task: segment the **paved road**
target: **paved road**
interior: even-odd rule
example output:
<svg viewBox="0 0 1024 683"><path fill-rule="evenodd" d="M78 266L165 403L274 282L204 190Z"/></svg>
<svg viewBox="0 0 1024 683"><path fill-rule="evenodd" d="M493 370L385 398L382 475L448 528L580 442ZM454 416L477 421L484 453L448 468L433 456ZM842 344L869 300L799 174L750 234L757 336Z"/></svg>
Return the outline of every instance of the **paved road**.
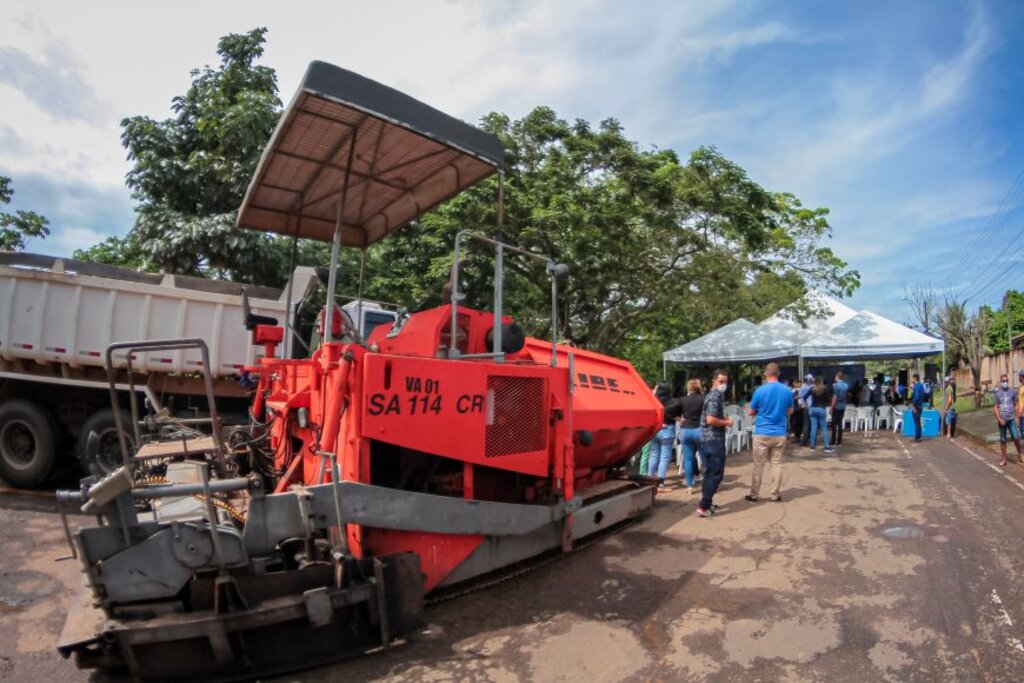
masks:
<svg viewBox="0 0 1024 683"><path fill-rule="evenodd" d="M283 681L382 680L656 680L745 681L792 680L1007 681L1024 679L1024 586L1016 578L1024 560L1024 486L1017 481L1024 469L1011 464L1006 473L994 465L998 457L976 445L934 441L916 445L885 433L850 436L838 457L793 450L787 457L783 504L744 502L750 467L749 455L733 457L718 501L727 508L712 520L694 516L695 499L679 491L660 497L654 514L617 534L514 580L429 609L430 629L406 645L381 654L279 680ZM57 518L39 509L14 509L8 499L0 527L0 676L8 680L90 680L53 654L65 592L77 579L73 565L49 561L64 552Z"/></svg>

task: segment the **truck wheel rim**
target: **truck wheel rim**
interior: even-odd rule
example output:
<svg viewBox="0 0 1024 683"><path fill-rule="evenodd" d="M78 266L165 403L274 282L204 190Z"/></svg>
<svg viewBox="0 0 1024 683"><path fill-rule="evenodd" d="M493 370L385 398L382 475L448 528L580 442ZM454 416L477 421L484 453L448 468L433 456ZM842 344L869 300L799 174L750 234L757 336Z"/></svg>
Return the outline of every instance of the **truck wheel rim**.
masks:
<svg viewBox="0 0 1024 683"><path fill-rule="evenodd" d="M122 464L122 456L116 428L110 427L99 432L99 441L95 453L90 454L92 458L102 473L107 474L113 471ZM133 441L129 436L129 445Z"/></svg>
<svg viewBox="0 0 1024 683"><path fill-rule="evenodd" d="M31 466L36 458L37 446L35 437L30 426L22 420L14 419L7 421L0 431L0 453L7 464L18 469L25 469Z"/></svg>

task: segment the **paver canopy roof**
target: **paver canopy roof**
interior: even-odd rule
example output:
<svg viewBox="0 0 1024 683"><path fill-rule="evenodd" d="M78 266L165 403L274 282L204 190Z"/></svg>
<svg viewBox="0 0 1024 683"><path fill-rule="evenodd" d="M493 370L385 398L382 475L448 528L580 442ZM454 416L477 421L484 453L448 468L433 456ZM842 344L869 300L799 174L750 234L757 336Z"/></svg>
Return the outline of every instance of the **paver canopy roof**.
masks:
<svg viewBox="0 0 1024 683"><path fill-rule="evenodd" d="M467 187L502 169L505 151L498 138L439 111L403 93L349 71L323 62L311 62L298 91L284 112L262 156L239 212L238 227L328 241L332 238L341 206L342 243L365 248Z"/></svg>

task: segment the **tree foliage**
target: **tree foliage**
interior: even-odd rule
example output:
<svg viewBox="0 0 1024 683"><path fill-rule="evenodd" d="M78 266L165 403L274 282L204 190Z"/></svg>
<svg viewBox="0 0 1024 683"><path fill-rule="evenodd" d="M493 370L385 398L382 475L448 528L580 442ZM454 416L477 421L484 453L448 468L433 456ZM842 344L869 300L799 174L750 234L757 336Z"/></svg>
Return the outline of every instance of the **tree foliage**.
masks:
<svg viewBox="0 0 1024 683"><path fill-rule="evenodd" d="M758 320L800 297L810 286L839 295L851 294L860 276L820 242L830 234L826 209L808 209L793 194L768 192L712 147L699 148L684 162L671 150L644 150L625 136L618 122L609 118L595 127L582 119L569 123L541 106L519 121L494 113L484 119L482 126L499 136L506 145L505 221L500 236L506 241L570 264L573 272L562 290L559 337L574 344L631 358L646 374L654 376L662 351L743 315ZM373 251L371 291L387 299L403 296L417 306L441 303L441 287L451 265L451 245L457 231L470 228L491 237L499 237L495 207L496 179L458 196ZM506 273L506 310L514 312L530 334L549 334L549 283L542 265L509 257ZM469 305L487 307L491 296L491 250L473 246L464 265Z"/></svg>
<svg viewBox="0 0 1024 683"><path fill-rule="evenodd" d="M18 251L23 250L27 239L36 238L44 238L49 235L49 222L45 217L32 211L19 210L12 212L0 211L0 251ZM0 176L0 206L7 206L11 201L14 194L11 177Z"/></svg>
<svg viewBox="0 0 1024 683"><path fill-rule="evenodd" d="M966 303L962 300L948 297L940 308L936 317L936 323L945 340L947 353L953 365L958 367L963 362L969 363L972 375L975 405L980 408L982 395L980 380L982 361L988 350L987 342L991 321L990 309L982 307L972 315L968 313Z"/></svg>
<svg viewBox="0 0 1024 683"><path fill-rule="evenodd" d="M133 164L126 180L137 202L135 226L126 238L108 240L100 247L77 254L95 260L115 260L124 254L133 265L142 262L147 268L280 285L283 268L283 251L272 236L235 229L236 214L263 148L277 122L280 110L275 73L270 67L254 64L263 53L266 29L258 28L243 34L230 34L220 39L217 50L221 64L193 70L190 89L172 100L173 117L160 121L141 115L122 120L122 141Z"/></svg>
<svg viewBox="0 0 1024 683"><path fill-rule="evenodd" d="M452 262L452 245L457 232L468 229L570 264L571 276L561 284L559 338L574 344L632 359L645 374L654 376L662 352L741 316L759 320L814 288L844 297L858 287L860 275L822 243L830 234L827 209L804 207L795 195L765 189L713 147L700 147L683 160L673 150L647 149L628 139L618 121L566 121L548 107L538 107L519 120L495 112L484 117L480 126L500 137L506 148L504 224L499 228L496 209L497 177L474 186L367 251L366 296L418 308L440 304ZM139 202L136 226L125 240L109 240L79 255L107 262L280 285L286 277L290 241L234 230L235 213L279 113L274 72L253 62L261 55L265 31L261 29L225 37L219 42L220 66L195 71L189 92L173 100L174 117L161 121L136 116L123 121L123 141L134 164L127 180ZM543 263L508 255L506 263L505 307L532 335L549 335L550 287ZM463 286L469 306L489 308L493 289L493 249L471 242L463 261ZM360 252L345 250L339 282L341 292L355 293ZM299 263L326 263L326 247L307 243L300 246Z"/></svg>
<svg viewBox="0 0 1024 683"><path fill-rule="evenodd" d="M1011 334L1015 336L1024 333L1024 293L1017 290L1008 290L1005 294L1000 308L991 312L987 344L993 353L1001 353L1007 351Z"/></svg>

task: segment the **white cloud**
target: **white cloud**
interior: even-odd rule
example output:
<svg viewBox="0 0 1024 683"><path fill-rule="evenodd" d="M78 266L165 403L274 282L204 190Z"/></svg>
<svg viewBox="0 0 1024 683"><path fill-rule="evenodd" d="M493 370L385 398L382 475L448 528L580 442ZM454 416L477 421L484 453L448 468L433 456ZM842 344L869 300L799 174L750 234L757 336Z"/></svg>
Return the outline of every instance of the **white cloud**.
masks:
<svg viewBox="0 0 1024 683"><path fill-rule="evenodd" d="M0 170L15 176L34 173L93 186L121 208L108 214L130 220L122 178L128 167L119 139L119 119L132 114L168 117L170 98L188 88L190 69L215 61L216 38L262 25L270 28L264 63L276 68L283 100L290 98L309 61L320 58L386 83L469 121L493 109L520 116L537 104L548 104L565 117L619 118L633 140L686 153L696 144L717 143L767 188L793 190L808 204L831 206L837 252L863 271L867 285L856 301L875 301L880 290L895 289L907 273L892 255L920 243L927 229L982 215L999 197L998 185L966 172L947 178L926 193L912 177L905 188L877 187L880 168L901 154L919 154L922 139L961 107L994 45L994 30L982 4L973 5L961 43L939 58L916 54L905 63L920 65L913 76L882 73L874 63L842 62L813 80L788 72L750 92L720 96L729 84L718 82L720 72L771 46L841 40L835 35L815 34L779 20L754 18L751 4L701 1L639 3L531 0L505 4L470 2L289 2L212 3L189 0L162 6L124 1L95 4L70 1L7 0L12 30L0 32L0 58L15 51L39 64L55 62L92 102L78 118L58 115L24 94L25 85L0 84ZM45 247L76 244L103 230L94 223L71 219L94 207L67 207L67 219ZM941 244L943 232L928 237Z"/></svg>

